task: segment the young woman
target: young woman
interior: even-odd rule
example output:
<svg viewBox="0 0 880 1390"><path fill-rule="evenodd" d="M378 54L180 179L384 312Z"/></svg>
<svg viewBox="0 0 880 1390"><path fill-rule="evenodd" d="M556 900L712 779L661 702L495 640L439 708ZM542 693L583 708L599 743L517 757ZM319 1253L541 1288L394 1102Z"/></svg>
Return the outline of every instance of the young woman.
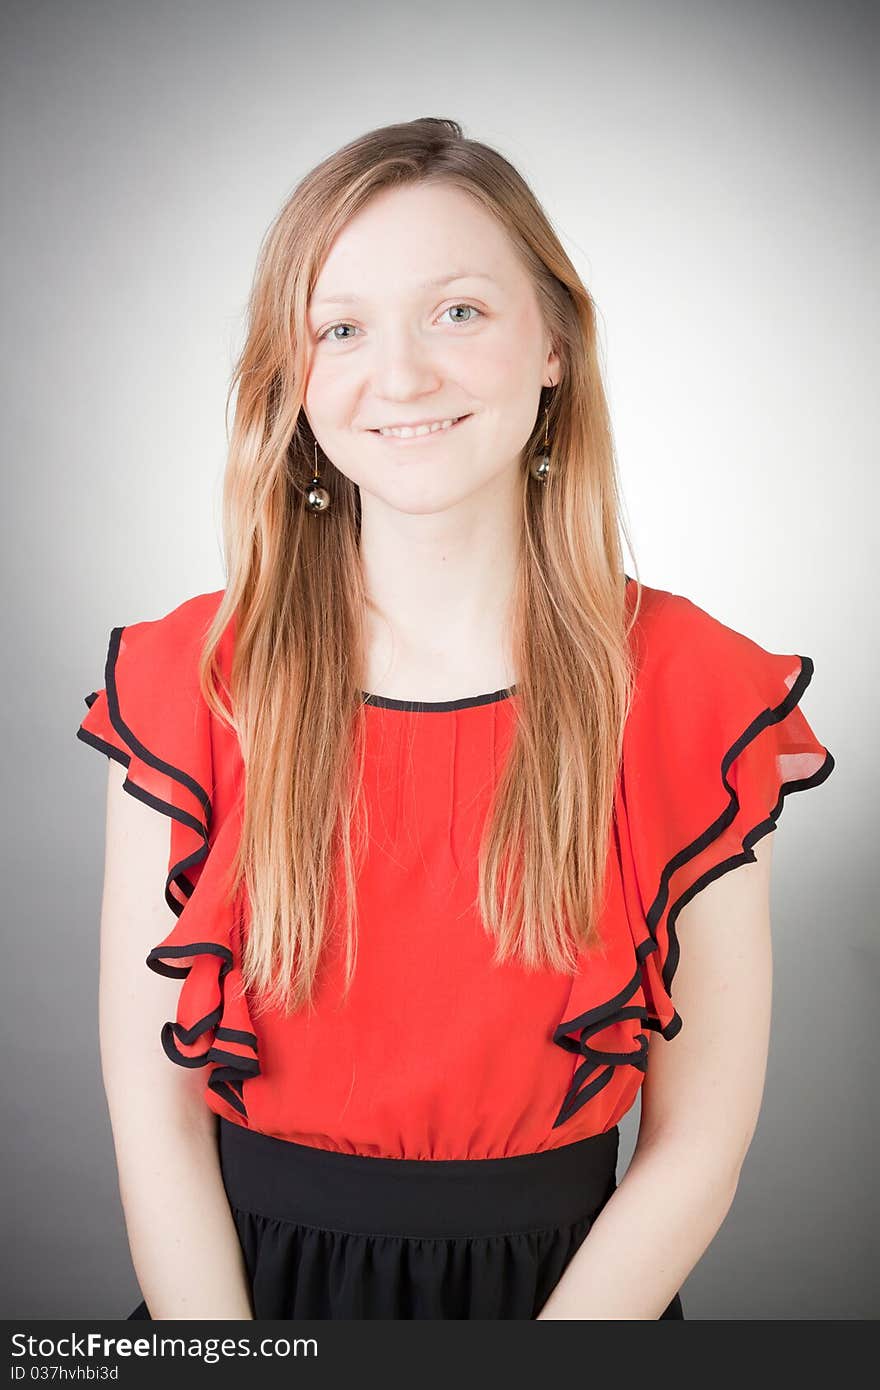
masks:
<svg viewBox="0 0 880 1390"><path fill-rule="evenodd" d="M163 617L113 628L104 676L77 734L111 758L101 956L101 1050L128 1232L143 1299L133 1318L682 1318L679 1290L728 1213L759 1113L767 1054L771 985L769 849L786 794L825 781L834 763L798 707L813 670L809 657L771 653L682 597L625 574L613 442L598 362L595 307L533 195L510 163L445 120L423 119L367 133L310 171L282 210L261 249L242 354L224 494L225 589L189 598ZM617 1183L618 1123L642 1092L634 1159Z"/></svg>

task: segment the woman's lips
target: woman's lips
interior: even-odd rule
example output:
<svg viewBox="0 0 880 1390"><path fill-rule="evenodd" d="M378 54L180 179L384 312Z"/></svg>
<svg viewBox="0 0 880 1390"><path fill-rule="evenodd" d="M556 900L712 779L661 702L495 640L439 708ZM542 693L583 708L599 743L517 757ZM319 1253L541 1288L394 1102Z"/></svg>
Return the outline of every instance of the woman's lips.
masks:
<svg viewBox="0 0 880 1390"><path fill-rule="evenodd" d="M440 429L422 434L403 437L392 435L383 435L377 430L372 432L380 441L399 446L407 446L421 444L447 436L453 432L469 419L472 415L468 414L461 417L447 429Z"/></svg>

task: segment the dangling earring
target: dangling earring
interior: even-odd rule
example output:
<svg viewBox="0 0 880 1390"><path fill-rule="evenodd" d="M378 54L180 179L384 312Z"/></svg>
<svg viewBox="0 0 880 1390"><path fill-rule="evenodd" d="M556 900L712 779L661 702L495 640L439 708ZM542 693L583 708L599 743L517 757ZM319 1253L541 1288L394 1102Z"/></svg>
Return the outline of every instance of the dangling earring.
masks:
<svg viewBox="0 0 880 1390"><path fill-rule="evenodd" d="M530 464L531 476L543 484L546 483L550 470L550 458L548 442L548 423L549 401L545 407L545 428L544 451L540 456L533 458Z"/></svg>
<svg viewBox="0 0 880 1390"><path fill-rule="evenodd" d="M315 462L313 479L306 498L306 506L314 513L322 512L330 507L330 497L328 492L324 487L319 485L319 480L317 454L317 442L315 441L314 446Z"/></svg>

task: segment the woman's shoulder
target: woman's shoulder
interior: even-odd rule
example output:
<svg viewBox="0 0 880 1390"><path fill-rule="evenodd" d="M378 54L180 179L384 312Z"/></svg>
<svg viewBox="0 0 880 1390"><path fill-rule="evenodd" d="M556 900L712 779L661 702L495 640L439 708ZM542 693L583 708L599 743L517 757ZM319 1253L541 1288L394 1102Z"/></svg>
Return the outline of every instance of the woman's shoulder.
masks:
<svg viewBox="0 0 880 1390"><path fill-rule="evenodd" d="M814 673L814 662L789 640L766 646L684 595L643 585L632 633L636 652L634 693L625 731L625 760L643 776L644 766L666 767L669 787L677 777L680 794L689 795L697 778L703 776L710 791L722 784L730 766L746 749L764 779L774 780L780 770L788 771L791 785L814 784L829 774L834 760L816 737L799 706Z"/></svg>
<svg viewBox="0 0 880 1390"><path fill-rule="evenodd" d="M665 682L688 678L709 681L715 676L741 670L761 668L769 654L754 638L728 623L687 595L670 590L643 584L637 587L634 581L628 585L627 595L630 612L635 612L632 639L643 686L655 678Z"/></svg>
<svg viewBox="0 0 880 1390"><path fill-rule="evenodd" d="M149 769L154 778L172 776L185 783L203 803L207 801L208 764L217 734L213 727L216 717L203 697L200 682L200 659L206 636L218 610L224 590L192 594L157 616L141 618L112 627L107 641L102 683L84 697L88 710L77 729L77 737L128 766L132 757ZM220 639L219 666L225 683L230 663L231 627L228 623Z"/></svg>
<svg viewBox="0 0 880 1390"><path fill-rule="evenodd" d="M634 609L638 598L637 625L657 637L674 637L679 633L686 635L698 635L725 626L716 616L687 595L675 591L630 580L626 590L630 609Z"/></svg>
<svg viewBox="0 0 880 1390"><path fill-rule="evenodd" d="M196 683L200 655L225 593L223 589L193 594L155 615L143 616L113 629L110 642L111 664L118 678L134 681L146 680L155 689L158 681L167 681L167 691ZM221 635L218 651L219 665L225 671L229 664L234 624L229 622Z"/></svg>
<svg viewBox="0 0 880 1390"><path fill-rule="evenodd" d="M146 616L124 625L123 631L133 634L144 640L151 640L155 642L198 641L204 638L216 615L225 594L225 589L201 592L185 597L169 609L162 610L155 616Z"/></svg>

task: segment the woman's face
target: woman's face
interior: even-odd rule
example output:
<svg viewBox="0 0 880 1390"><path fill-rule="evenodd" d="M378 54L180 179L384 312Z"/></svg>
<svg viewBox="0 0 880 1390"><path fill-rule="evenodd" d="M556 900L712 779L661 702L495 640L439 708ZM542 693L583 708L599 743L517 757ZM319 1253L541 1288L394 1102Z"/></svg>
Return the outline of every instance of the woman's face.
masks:
<svg viewBox="0 0 880 1390"><path fill-rule="evenodd" d="M559 364L542 321L533 284L519 262L504 228L468 195L449 185L425 184L380 192L338 235L319 274L309 307L310 356L304 410L322 452L363 491L406 513L434 512L460 503L503 474L516 468L535 421L542 386L558 382ZM380 427L442 421L467 416L455 426L409 440L381 436Z"/></svg>

